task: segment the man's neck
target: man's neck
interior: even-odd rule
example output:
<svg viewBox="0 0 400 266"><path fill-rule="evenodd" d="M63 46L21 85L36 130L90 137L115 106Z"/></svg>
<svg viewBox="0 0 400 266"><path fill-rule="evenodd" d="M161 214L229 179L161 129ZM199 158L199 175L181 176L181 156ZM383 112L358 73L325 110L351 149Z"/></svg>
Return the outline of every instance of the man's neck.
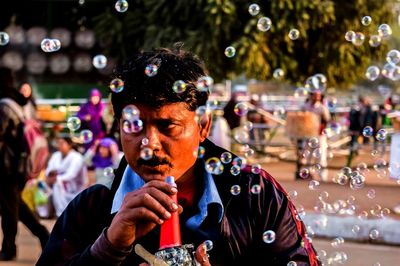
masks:
<svg viewBox="0 0 400 266"><path fill-rule="evenodd" d="M177 180L178 192L178 200L180 204L184 207L192 207L197 201L201 194L202 183L203 177L202 178L203 172L201 171L195 171L198 167L196 164L191 168L182 176Z"/></svg>

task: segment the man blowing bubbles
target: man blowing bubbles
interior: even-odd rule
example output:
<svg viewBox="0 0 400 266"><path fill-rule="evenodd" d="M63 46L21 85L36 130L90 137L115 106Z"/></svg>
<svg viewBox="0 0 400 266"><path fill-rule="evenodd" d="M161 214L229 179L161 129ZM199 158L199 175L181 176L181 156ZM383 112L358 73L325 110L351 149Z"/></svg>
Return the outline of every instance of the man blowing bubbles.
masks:
<svg viewBox="0 0 400 266"><path fill-rule="evenodd" d="M258 265L285 265L292 261L300 265L319 265L314 248L306 237L304 224L296 216L295 208L280 185L266 171L252 172L251 167L243 165L240 173L232 175L230 169L241 160L234 160L216 167L207 167L207 160L213 157L220 158L221 154L227 151L215 145L207 139L211 125L211 115L207 112L199 112L206 104L209 92L207 88L200 88L198 81L206 76L203 64L198 58L176 46L173 50L165 48L137 54L118 70L117 77L124 81L124 88L119 92L113 91L111 99L115 116L120 121L122 147L125 155L115 173L115 177L111 190L101 185L91 186L73 200L56 223L48 243L37 265L67 264L72 265L138 265L144 262L133 250L133 246L140 244L153 254L159 249L160 227L175 212L179 212L182 240L184 244L192 243L198 246L210 239L214 246L207 256L195 256L202 265L244 265L254 261ZM163 181L168 176L176 177L177 189ZM176 192L178 196L179 207L169 198ZM266 231L274 233L275 238L266 240ZM197 155L198 146L205 148L205 154ZM241 188L239 192L231 193L231 187ZM181 80L179 88L174 87Z"/></svg>

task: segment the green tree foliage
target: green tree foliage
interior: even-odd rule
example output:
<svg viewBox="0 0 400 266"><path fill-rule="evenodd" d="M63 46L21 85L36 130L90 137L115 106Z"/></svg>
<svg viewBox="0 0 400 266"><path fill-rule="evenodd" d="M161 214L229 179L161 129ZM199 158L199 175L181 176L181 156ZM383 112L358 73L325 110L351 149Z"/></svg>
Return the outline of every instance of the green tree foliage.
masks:
<svg viewBox="0 0 400 266"><path fill-rule="evenodd" d="M218 80L245 73L247 77L262 80L271 79L274 68L282 68L285 72L285 78L293 83L302 83L307 77L320 72L327 76L329 86L348 86L363 77L366 69L373 62L382 61L388 49L386 39L377 47L372 47L368 44L369 36L377 33L378 26L383 23L392 25L394 18L392 10L394 0L379 1L371 0L357 0L353 1L343 0L330 1L326 0L279 0L259 1L261 12L256 16L251 16L247 10L251 2L236 0L194 0L190 1L180 0L173 1L163 0L129 1L130 7L126 13L120 13L109 9L95 19L97 25L95 29L98 35L109 47L110 54L120 59L137 50L169 45L178 41L184 42L186 47L206 60L211 75ZM345 40L344 35L349 30L364 33L366 38L362 46L356 46ZM257 20L264 16L270 17L272 24L270 31L264 32L257 30ZM224 49L232 44L236 49L236 56L228 59L224 54ZM300 38L292 41L287 34L293 27L300 31ZM361 25L361 18L366 15L372 16L372 23L368 26Z"/></svg>

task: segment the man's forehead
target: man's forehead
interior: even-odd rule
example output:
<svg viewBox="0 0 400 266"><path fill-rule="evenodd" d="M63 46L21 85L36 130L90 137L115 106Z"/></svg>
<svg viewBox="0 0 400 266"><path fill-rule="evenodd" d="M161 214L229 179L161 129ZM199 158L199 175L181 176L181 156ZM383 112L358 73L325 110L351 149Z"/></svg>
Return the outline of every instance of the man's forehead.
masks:
<svg viewBox="0 0 400 266"><path fill-rule="evenodd" d="M175 119L180 117L184 117L189 115L194 114L194 112L189 110L187 104L182 102L178 102L180 103L172 103L161 105L163 106L156 107L148 105L141 104L137 104L135 105L139 110L142 118L147 117L157 118L162 119Z"/></svg>

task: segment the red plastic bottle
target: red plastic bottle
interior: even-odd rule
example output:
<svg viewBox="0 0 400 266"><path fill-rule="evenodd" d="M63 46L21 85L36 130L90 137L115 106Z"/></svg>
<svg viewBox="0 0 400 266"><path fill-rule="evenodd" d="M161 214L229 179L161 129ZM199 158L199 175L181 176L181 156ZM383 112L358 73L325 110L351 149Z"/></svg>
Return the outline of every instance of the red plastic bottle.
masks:
<svg viewBox="0 0 400 266"><path fill-rule="evenodd" d="M177 211L171 213L171 217L169 219L165 220L163 224L161 225L160 238L160 250L168 248L180 246L182 245L181 241L180 224L179 219L179 215ZM165 181L175 187L177 187L173 176L170 176L166 177ZM177 194L175 194L170 196L173 201L177 204L178 204L177 199Z"/></svg>

